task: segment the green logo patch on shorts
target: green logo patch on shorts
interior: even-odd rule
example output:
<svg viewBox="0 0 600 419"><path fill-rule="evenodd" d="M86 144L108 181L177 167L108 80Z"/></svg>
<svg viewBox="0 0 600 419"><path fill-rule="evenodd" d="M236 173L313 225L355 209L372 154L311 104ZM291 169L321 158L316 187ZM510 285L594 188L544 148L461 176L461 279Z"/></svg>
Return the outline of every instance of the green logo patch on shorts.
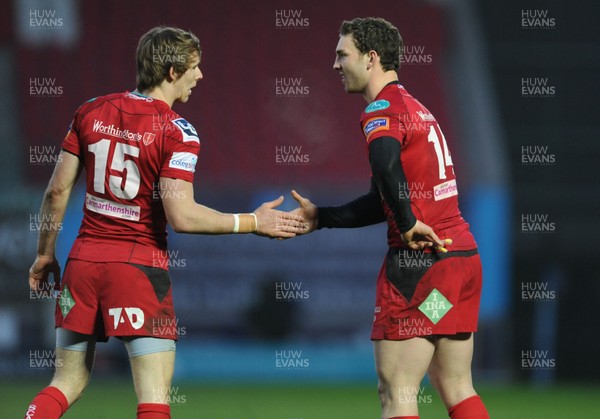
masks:
<svg viewBox="0 0 600 419"><path fill-rule="evenodd" d="M425 314L434 324L437 324L453 306L445 297L441 292L434 288L427 298L423 302L419 307L419 310Z"/></svg>
<svg viewBox="0 0 600 419"><path fill-rule="evenodd" d="M66 284L63 289L59 298L58 304L62 313L64 319L67 315L75 304L75 302Z"/></svg>

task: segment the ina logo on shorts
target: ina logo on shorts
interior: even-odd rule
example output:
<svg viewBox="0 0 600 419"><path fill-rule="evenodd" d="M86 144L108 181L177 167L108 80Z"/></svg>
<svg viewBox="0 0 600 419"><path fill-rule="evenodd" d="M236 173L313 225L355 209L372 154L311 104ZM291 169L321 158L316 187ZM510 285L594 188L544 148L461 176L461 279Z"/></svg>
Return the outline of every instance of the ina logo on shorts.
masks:
<svg viewBox="0 0 600 419"><path fill-rule="evenodd" d="M437 324L453 306L444 296L441 292L434 288L427 298L423 302L419 307L419 310L425 314L434 324Z"/></svg>

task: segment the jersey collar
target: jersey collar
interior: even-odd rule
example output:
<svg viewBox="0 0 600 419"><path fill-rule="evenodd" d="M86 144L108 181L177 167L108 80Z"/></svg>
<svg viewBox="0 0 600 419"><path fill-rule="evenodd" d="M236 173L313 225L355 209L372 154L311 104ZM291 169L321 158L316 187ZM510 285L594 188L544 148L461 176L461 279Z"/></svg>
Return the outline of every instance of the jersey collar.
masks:
<svg viewBox="0 0 600 419"><path fill-rule="evenodd" d="M141 97L146 98L150 98L150 97L141 93L136 90L133 91L129 93L131 93L131 94Z"/></svg>

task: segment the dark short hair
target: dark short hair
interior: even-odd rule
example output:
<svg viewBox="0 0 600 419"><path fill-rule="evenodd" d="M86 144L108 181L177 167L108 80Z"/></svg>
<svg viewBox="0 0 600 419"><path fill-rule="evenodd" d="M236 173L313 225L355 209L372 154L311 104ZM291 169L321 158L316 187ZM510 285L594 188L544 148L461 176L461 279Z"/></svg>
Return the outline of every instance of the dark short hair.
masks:
<svg viewBox="0 0 600 419"><path fill-rule="evenodd" d="M369 18L356 18L352 20L343 22L340 28L340 36L352 35L354 40L355 45L360 52L365 54L372 50L376 51L380 57L382 67L384 71L399 70L403 44L401 36L397 28L389 22L381 18L367 17Z"/></svg>
<svg viewBox="0 0 600 419"><path fill-rule="evenodd" d="M158 86L168 75L172 66L177 74L185 73L193 59L201 54L199 39L193 33L177 28L160 26L152 29L141 37L136 52L137 70L136 83L139 92Z"/></svg>

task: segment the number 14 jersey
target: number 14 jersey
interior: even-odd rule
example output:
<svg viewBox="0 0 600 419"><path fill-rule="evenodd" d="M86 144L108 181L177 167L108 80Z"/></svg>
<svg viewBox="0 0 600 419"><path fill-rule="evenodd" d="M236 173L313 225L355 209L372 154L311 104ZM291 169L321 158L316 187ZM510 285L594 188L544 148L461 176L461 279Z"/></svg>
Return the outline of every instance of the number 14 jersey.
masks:
<svg viewBox="0 0 600 419"><path fill-rule="evenodd" d="M393 137L401 143L401 162L408 184L398 186L398 199L409 199L413 213L417 219L432 227L441 239L448 238L453 239L453 244L448 250L469 250L477 247L468 225L462 217L458 207L458 190L451 157L445 139L435 118L419 101L414 98L399 83L390 83L383 88L372 103L367 106L361 116L361 127L368 144L376 138ZM388 243L390 247L406 247L403 243L391 209L382 198L382 204L388 223Z"/></svg>
<svg viewBox="0 0 600 419"><path fill-rule="evenodd" d="M95 98L85 103L77 110L68 133L62 144L62 149L77 156L85 167L86 193L83 210L84 215L78 236L72 247L69 258L98 262L127 262L168 269L166 218L161 198L178 198L181 192L168 190L165 185L160 185L160 177L179 179L192 183L200 147L200 140L194 127L172 110L165 102L135 93L124 92Z"/></svg>

